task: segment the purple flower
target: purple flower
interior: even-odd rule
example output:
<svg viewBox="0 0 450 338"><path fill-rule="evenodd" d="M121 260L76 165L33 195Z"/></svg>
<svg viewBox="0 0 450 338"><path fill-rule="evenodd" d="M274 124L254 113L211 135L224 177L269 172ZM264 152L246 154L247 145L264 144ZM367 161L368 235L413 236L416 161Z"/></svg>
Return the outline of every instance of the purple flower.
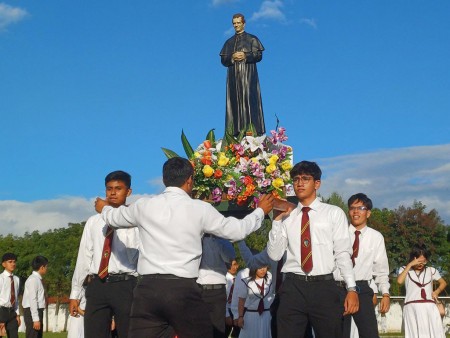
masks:
<svg viewBox="0 0 450 338"><path fill-rule="evenodd" d="M212 192L212 198L213 202L220 202L222 198L222 189L221 189L218 187L216 187Z"/></svg>

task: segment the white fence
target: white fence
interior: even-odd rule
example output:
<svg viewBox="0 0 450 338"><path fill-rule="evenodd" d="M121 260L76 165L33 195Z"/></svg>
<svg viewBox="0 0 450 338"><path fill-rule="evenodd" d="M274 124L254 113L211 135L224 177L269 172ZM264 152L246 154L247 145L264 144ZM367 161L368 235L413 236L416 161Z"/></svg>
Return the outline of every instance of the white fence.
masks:
<svg viewBox="0 0 450 338"><path fill-rule="evenodd" d="M404 297L391 297L391 303L390 310L387 314L382 315L376 310L379 332L382 333L387 333L402 332L402 314L404 302ZM46 320L47 316L47 312L44 312L44 331L57 332L61 332L67 330L69 318L68 308L68 304L64 304L60 305L58 316L55 315L56 304L52 304L48 306L48 325ZM446 315L443 320L443 324L445 328L450 328L450 297L442 297L441 300L445 303L447 311L446 310ZM23 318L22 317L22 324L18 331L22 332L26 331Z"/></svg>

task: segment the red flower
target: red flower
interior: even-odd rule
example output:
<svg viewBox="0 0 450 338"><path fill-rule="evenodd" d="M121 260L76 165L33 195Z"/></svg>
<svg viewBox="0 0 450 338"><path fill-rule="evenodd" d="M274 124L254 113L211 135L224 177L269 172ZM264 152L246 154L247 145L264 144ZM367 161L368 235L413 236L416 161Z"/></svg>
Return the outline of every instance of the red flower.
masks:
<svg viewBox="0 0 450 338"><path fill-rule="evenodd" d="M246 186L250 184L253 184L253 179L249 176L245 176L244 179L244 183Z"/></svg>
<svg viewBox="0 0 450 338"><path fill-rule="evenodd" d="M211 148L211 144L210 140L205 140L203 143L206 149L207 149Z"/></svg>
<svg viewBox="0 0 450 338"><path fill-rule="evenodd" d="M220 169L216 169L214 173L214 177L218 179L222 177L223 173Z"/></svg>

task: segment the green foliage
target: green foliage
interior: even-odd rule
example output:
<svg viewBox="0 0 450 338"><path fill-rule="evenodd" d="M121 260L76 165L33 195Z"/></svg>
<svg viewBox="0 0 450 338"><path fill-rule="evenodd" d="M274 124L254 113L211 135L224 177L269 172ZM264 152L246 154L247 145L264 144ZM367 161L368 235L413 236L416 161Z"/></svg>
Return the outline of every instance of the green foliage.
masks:
<svg viewBox="0 0 450 338"><path fill-rule="evenodd" d="M181 157L178 154L173 151L166 148L162 148L164 147L161 148L164 153L168 159L175 157Z"/></svg>
<svg viewBox="0 0 450 338"><path fill-rule="evenodd" d="M190 159L193 157L194 153L194 151L187 138L185 135L183 129L182 132L181 138L182 144L186 154L187 158Z"/></svg>

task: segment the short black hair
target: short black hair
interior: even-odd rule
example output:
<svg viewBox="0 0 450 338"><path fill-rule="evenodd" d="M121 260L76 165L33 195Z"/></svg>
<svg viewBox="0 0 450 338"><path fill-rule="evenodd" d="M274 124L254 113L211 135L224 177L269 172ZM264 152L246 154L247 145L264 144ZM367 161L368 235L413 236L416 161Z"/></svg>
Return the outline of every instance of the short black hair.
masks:
<svg viewBox="0 0 450 338"><path fill-rule="evenodd" d="M415 244L412 249L410 253L409 263L410 262L414 260L414 259L419 257L422 255L428 260L430 259L431 253L424 244Z"/></svg>
<svg viewBox="0 0 450 338"><path fill-rule="evenodd" d="M322 172L320 168L317 164L316 162L304 161L302 161L294 165L290 172L290 177L292 178L298 175L304 174L311 175L315 181L320 180Z"/></svg>
<svg viewBox="0 0 450 338"><path fill-rule="evenodd" d="M188 178L194 174L194 170L192 165L190 161L184 158L180 157L174 157L169 159L164 163L163 168L163 182L166 187L180 187L186 182Z"/></svg>
<svg viewBox="0 0 450 338"><path fill-rule="evenodd" d="M359 193L352 195L348 200L348 207L350 207L353 203L358 201L362 203L368 210L371 210L373 208L373 204L371 199L366 195L363 193Z"/></svg>
<svg viewBox="0 0 450 338"><path fill-rule="evenodd" d="M241 18L243 24L244 23L245 25L246 20L245 22L245 18L244 15L240 13L237 13L233 15L232 19L239 18Z"/></svg>
<svg viewBox="0 0 450 338"><path fill-rule="evenodd" d="M114 171L108 174L105 178L105 187L109 181L120 181L124 182L127 188L130 189L131 187L131 175L124 171L118 170L119 171Z"/></svg>
<svg viewBox="0 0 450 338"><path fill-rule="evenodd" d="M13 260L17 261L17 256L13 253L7 252L9 253L5 253L2 257L2 263L9 260Z"/></svg>
<svg viewBox="0 0 450 338"><path fill-rule="evenodd" d="M48 260L46 257L42 256L36 256L32 261L31 265L33 270L33 271L37 271L43 266L47 266L48 264Z"/></svg>

